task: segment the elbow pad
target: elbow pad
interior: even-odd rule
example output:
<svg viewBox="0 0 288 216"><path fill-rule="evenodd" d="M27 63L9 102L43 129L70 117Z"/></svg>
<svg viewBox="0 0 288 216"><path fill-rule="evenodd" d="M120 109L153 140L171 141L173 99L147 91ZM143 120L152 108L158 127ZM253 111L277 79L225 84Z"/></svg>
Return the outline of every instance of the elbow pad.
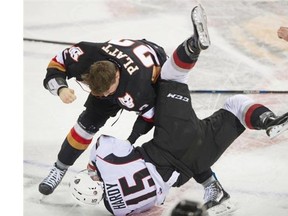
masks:
<svg viewBox="0 0 288 216"><path fill-rule="evenodd" d="M56 96L58 95L58 90L59 92L60 88L67 87L68 89L68 85L66 81L66 80L61 77L57 77L50 79L46 84L45 86L47 90L48 89L50 93Z"/></svg>

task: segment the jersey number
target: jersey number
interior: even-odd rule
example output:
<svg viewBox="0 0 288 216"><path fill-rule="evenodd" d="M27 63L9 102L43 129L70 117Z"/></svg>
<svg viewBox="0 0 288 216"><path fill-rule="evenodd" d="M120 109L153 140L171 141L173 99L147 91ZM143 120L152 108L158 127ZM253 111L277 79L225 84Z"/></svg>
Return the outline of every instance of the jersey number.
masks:
<svg viewBox="0 0 288 216"><path fill-rule="evenodd" d="M133 176L133 178L135 182L135 184L131 186L129 186L127 181L125 177L119 179L119 182L122 188L123 194L125 196L136 193L136 192L145 191L144 178L148 177L150 175L147 168L146 168L136 172ZM133 199L128 200L126 201L127 205L131 205L136 204L151 197L157 196L156 195L156 190L153 191L148 193L145 193ZM148 185L151 187L155 185L155 184L152 178L148 178L150 179L147 179Z"/></svg>
<svg viewBox="0 0 288 216"><path fill-rule="evenodd" d="M148 47L144 45L139 45L133 49L133 52L142 63L144 66L148 68L154 65L154 63L152 55L153 50L152 50ZM126 47L132 46L135 42L134 41L123 39L125 40L110 40L109 43L121 46ZM156 57L156 52L155 55Z"/></svg>

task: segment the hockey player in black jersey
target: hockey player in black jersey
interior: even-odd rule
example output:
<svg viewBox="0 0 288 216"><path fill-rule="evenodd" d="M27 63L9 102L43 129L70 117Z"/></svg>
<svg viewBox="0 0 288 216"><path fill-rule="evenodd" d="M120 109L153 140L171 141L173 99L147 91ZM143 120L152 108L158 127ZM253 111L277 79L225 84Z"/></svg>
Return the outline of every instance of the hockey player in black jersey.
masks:
<svg viewBox="0 0 288 216"><path fill-rule="evenodd" d="M58 95L64 103L72 103L76 98L74 90L69 88L66 80L74 77L84 85L88 85L91 91L84 105L86 109L81 113L76 123L72 128L65 139L58 154L58 158L48 176L39 184L39 190L43 195L50 195L60 182L68 169L87 148L91 142L94 135L105 123L109 117L115 116L119 110L123 109L140 113L136 122L147 121L151 123L154 115L155 87L160 73L161 68L167 57L163 48L153 43L146 40L136 40L124 39L122 40L112 40L102 43L80 42L64 50L53 58L48 66L46 76L44 80L44 87L50 91L53 95ZM152 122L147 131L153 127Z"/></svg>

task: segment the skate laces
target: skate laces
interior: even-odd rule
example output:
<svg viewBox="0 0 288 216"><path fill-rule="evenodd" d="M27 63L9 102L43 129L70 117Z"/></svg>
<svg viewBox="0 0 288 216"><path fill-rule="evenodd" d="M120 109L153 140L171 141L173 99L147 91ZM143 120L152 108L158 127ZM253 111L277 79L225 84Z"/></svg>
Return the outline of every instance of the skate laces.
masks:
<svg viewBox="0 0 288 216"><path fill-rule="evenodd" d="M42 184L44 184L48 185L53 188L55 188L61 181L67 170L62 170L58 169L55 165L50 171L49 175L43 180Z"/></svg>
<svg viewBox="0 0 288 216"><path fill-rule="evenodd" d="M223 196L223 191L221 187L217 181L215 181L206 187L205 188L204 199L205 203L206 203L210 201L215 201L219 202Z"/></svg>

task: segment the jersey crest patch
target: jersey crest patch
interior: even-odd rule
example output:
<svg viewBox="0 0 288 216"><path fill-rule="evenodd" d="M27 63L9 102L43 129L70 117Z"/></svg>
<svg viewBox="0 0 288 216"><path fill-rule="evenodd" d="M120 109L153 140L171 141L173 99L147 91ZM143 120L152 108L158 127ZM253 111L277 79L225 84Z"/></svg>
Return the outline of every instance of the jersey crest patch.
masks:
<svg viewBox="0 0 288 216"><path fill-rule="evenodd" d="M77 62L78 62L78 58L85 53L80 49L82 48L76 47L72 47L69 49L69 53L71 57L71 58Z"/></svg>
<svg viewBox="0 0 288 216"><path fill-rule="evenodd" d="M126 91L126 95L125 93L124 97L118 97L118 99L122 105L128 107L126 108L130 108L130 109L134 107L135 105L133 101L133 99L130 94L129 95Z"/></svg>

